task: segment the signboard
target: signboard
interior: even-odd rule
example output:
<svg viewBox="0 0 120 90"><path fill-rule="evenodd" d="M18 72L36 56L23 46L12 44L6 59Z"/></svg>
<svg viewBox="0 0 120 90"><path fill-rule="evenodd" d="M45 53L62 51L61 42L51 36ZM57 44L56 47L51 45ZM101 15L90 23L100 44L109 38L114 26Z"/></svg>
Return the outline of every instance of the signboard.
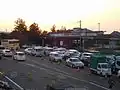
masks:
<svg viewBox="0 0 120 90"><path fill-rule="evenodd" d="M63 46L63 41L60 41L60 46Z"/></svg>

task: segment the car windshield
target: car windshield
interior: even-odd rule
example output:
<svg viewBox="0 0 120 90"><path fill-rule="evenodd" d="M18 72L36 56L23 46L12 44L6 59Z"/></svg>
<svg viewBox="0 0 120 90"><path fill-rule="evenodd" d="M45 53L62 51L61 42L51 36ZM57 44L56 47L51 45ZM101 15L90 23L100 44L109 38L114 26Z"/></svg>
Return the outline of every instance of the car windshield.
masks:
<svg viewBox="0 0 120 90"><path fill-rule="evenodd" d="M117 65L119 65L120 67L120 61L117 61Z"/></svg>
<svg viewBox="0 0 120 90"><path fill-rule="evenodd" d="M32 49L27 49L30 51L32 51Z"/></svg>
<svg viewBox="0 0 120 90"><path fill-rule="evenodd" d="M108 69L108 65L106 64L102 64L101 67L106 69L107 67Z"/></svg>
<svg viewBox="0 0 120 90"><path fill-rule="evenodd" d="M8 50L6 51L4 52L11 52Z"/></svg>
<svg viewBox="0 0 120 90"><path fill-rule="evenodd" d="M120 56L116 56L116 60L120 60Z"/></svg>
<svg viewBox="0 0 120 90"><path fill-rule="evenodd" d="M37 53L38 52L42 51L42 49L36 49Z"/></svg>
<svg viewBox="0 0 120 90"><path fill-rule="evenodd" d="M91 54L83 54L86 56L91 56Z"/></svg>
<svg viewBox="0 0 120 90"><path fill-rule="evenodd" d="M23 53L18 53L18 55L22 56L23 55L25 54Z"/></svg>
<svg viewBox="0 0 120 90"><path fill-rule="evenodd" d="M80 62L80 60L78 59L71 59L72 62Z"/></svg>
<svg viewBox="0 0 120 90"><path fill-rule="evenodd" d="M54 54L54 56L59 57L61 55L57 54Z"/></svg>
<svg viewBox="0 0 120 90"><path fill-rule="evenodd" d="M5 47L0 47L0 49L5 49Z"/></svg>

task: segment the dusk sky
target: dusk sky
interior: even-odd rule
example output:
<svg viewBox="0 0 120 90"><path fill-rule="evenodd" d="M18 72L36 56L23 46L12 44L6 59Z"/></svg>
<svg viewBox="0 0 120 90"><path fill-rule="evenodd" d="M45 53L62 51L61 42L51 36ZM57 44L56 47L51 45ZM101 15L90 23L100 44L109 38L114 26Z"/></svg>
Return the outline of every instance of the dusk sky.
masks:
<svg viewBox="0 0 120 90"><path fill-rule="evenodd" d="M14 21L18 19L16 18L21 18L25 20L26 21L26 25L28 26L34 22L38 23L40 28L43 30L47 30L50 31L51 26L54 24L56 24L57 28L60 28L62 26L66 26L67 29L79 26L79 25L78 21L81 20L82 22L82 27L91 29L96 30L98 29L98 24L99 22L101 26L101 30L104 30L108 32L106 33L109 33L115 30L119 30L120 32L120 4L120 0L0 0L0 30L2 31L6 29L9 31L14 28Z"/></svg>

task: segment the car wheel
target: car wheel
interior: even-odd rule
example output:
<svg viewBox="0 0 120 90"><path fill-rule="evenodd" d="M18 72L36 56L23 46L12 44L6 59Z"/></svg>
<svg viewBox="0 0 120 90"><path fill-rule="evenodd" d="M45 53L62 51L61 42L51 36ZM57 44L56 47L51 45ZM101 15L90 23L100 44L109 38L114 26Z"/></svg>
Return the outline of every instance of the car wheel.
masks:
<svg viewBox="0 0 120 90"><path fill-rule="evenodd" d="M76 66L72 64L71 67L74 68Z"/></svg>
<svg viewBox="0 0 120 90"><path fill-rule="evenodd" d="M15 60L14 56L13 59L14 60Z"/></svg>
<svg viewBox="0 0 120 90"><path fill-rule="evenodd" d="M84 66L80 67L84 69Z"/></svg>
<svg viewBox="0 0 120 90"><path fill-rule="evenodd" d="M67 62L65 62L65 65L68 66Z"/></svg>

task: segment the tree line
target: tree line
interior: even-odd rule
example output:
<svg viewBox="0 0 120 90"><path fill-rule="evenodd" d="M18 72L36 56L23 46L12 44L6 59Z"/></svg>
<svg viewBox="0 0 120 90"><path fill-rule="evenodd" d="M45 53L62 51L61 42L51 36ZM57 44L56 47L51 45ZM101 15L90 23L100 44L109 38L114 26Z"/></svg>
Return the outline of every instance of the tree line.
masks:
<svg viewBox="0 0 120 90"><path fill-rule="evenodd" d="M25 21L23 19L19 18L15 21L15 23L14 28L12 32L9 34L2 33L0 36L1 36L1 39L10 38L14 38L19 39L21 44L42 44L42 40L44 36L46 36L49 32L45 30L42 31L37 23L35 23L35 22L30 25L29 27L27 26ZM50 30L52 31L50 32L62 32L66 31L66 27L63 27L62 25L61 29L57 30L56 31L56 27L57 26L53 25Z"/></svg>

